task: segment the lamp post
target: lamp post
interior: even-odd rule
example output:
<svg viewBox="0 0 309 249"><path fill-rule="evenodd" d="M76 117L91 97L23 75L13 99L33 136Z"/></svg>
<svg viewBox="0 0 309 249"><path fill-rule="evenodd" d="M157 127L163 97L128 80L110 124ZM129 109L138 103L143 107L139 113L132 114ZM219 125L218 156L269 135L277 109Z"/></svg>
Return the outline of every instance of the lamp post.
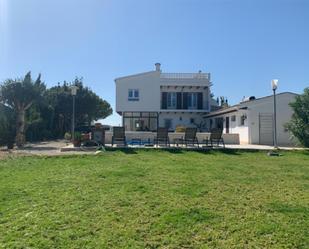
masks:
<svg viewBox="0 0 309 249"><path fill-rule="evenodd" d="M271 81L271 85L273 92L273 98L274 102L273 100L274 106L274 124L273 128L274 136L274 148L278 148L277 143L277 134L276 117L276 90L278 86L278 79L274 79Z"/></svg>
<svg viewBox="0 0 309 249"><path fill-rule="evenodd" d="M74 143L75 135L75 98L77 93L78 87L74 85L72 86L71 87L71 94L73 99L73 103L72 107L73 105L72 114L72 140Z"/></svg>

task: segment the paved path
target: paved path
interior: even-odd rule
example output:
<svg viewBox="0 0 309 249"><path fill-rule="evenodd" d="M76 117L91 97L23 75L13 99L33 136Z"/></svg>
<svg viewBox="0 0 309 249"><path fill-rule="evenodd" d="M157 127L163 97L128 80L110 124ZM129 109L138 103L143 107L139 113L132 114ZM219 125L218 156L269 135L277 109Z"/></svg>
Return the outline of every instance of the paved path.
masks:
<svg viewBox="0 0 309 249"><path fill-rule="evenodd" d="M256 150L273 150L274 148L273 146L263 145L256 145L248 144L245 144L241 145L226 145L226 148L235 149L249 149ZM305 148L295 147L278 147L282 150L302 150Z"/></svg>
<svg viewBox="0 0 309 249"><path fill-rule="evenodd" d="M82 151L74 152L76 151L65 152L61 152L60 149L68 145L65 140L54 140L56 141L51 141L32 143L28 143L21 149L14 149L9 152L2 150L0 153L0 158L9 155L13 156L16 155L30 155L49 156L65 155L72 154L93 154L93 152L86 152Z"/></svg>

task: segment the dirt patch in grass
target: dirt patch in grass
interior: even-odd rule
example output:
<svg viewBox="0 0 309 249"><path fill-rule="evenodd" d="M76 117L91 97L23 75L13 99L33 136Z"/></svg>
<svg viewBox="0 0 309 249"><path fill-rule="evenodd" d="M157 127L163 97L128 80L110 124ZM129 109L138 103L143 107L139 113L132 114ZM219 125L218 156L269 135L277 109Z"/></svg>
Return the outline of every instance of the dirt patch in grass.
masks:
<svg viewBox="0 0 309 249"><path fill-rule="evenodd" d="M7 158L8 154L8 152L4 151L0 151L0 160Z"/></svg>
<svg viewBox="0 0 309 249"><path fill-rule="evenodd" d="M4 160L10 158L15 158L23 156L27 156L27 154L22 152L18 152L14 150L11 151L3 149L4 150L0 150L0 160Z"/></svg>

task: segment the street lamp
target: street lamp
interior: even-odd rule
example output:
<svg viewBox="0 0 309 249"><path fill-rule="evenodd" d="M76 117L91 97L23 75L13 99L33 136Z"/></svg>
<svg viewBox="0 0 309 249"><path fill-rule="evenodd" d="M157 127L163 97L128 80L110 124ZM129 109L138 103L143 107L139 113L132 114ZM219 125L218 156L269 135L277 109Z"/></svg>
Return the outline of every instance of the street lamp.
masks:
<svg viewBox="0 0 309 249"><path fill-rule="evenodd" d="M73 102L72 117L72 140L74 143L75 135L75 98L77 93L78 87L74 85L72 86L71 87L71 94L73 98Z"/></svg>
<svg viewBox="0 0 309 249"><path fill-rule="evenodd" d="M274 136L274 146L275 148L279 147L277 145L277 134L276 117L276 90L278 86L278 79L274 79L271 81L271 85L273 92L274 108L274 124L273 128Z"/></svg>

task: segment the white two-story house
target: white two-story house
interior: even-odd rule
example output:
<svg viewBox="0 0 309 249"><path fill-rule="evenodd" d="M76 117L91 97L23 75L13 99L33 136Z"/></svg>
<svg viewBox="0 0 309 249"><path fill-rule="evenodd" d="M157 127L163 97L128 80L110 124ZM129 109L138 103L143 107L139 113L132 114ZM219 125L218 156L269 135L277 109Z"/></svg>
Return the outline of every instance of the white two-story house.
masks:
<svg viewBox="0 0 309 249"><path fill-rule="evenodd" d="M159 127L166 127L173 132L177 126L194 127L202 127L204 121L203 116L210 112L210 89L211 85L209 73L203 73L200 71L197 73L162 73L160 63L156 63L154 71L136 74L115 79L116 87L116 112L122 116L123 125L127 131L154 131Z"/></svg>

